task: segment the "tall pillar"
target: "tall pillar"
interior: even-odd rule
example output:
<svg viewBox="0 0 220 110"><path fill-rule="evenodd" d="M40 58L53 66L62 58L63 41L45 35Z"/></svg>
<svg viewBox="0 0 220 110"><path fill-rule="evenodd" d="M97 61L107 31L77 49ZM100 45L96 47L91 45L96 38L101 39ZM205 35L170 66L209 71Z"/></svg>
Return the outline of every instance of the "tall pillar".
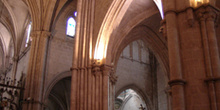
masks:
<svg viewBox="0 0 220 110"><path fill-rule="evenodd" d="M107 110L114 110L114 106L115 107L114 105L115 99L116 94L115 96L115 85L117 81L118 77L116 76L115 71L112 70L109 75L110 84L109 85L109 109Z"/></svg>
<svg viewBox="0 0 220 110"><path fill-rule="evenodd" d="M207 30L208 39L210 50L211 60L213 75L213 77L215 84L217 103L217 106L218 110L220 110L220 63L219 54L218 50L219 52L217 41L215 29L215 25L217 18L218 20L218 15L216 11L216 10L211 7L207 7L207 8L209 15L206 22ZM219 14L219 9L218 12Z"/></svg>
<svg viewBox="0 0 220 110"><path fill-rule="evenodd" d="M109 95L115 96L113 95L115 94L111 94L109 90L111 85L112 79L111 81L110 78L113 79L111 75L112 73L112 66L106 65L101 65L97 63L95 63L92 67L92 71L86 76L83 75L83 71L82 73L77 72L78 74L74 73L72 77L74 82L76 82L72 85L72 89L74 86L76 89L72 90L71 98L72 97L71 103L75 105L71 105L71 110L76 110L74 109L81 110L109 110L110 105L109 102ZM87 88L89 88L87 93L85 92L84 83L88 83ZM73 69L74 72L79 71L81 70ZM86 99L85 99L82 97L86 97ZM85 96L89 95L88 96L88 97ZM73 92L74 90L74 94Z"/></svg>
<svg viewBox="0 0 220 110"><path fill-rule="evenodd" d="M170 78L169 85L171 86L172 98L172 110L185 110L185 103L184 92L184 88L185 80L183 79L182 70L182 64L181 59L179 35L178 26L178 19L176 13L176 4L175 0L169 0L169 3L168 1L164 1L162 2L167 4L165 6L164 4L165 14L166 26L168 46L169 61L170 69Z"/></svg>
<svg viewBox="0 0 220 110"><path fill-rule="evenodd" d="M100 88L102 84L102 73L99 66L93 65L93 60L91 56L93 56L92 49L93 32L94 12L95 0L77 0L77 24L75 42L75 48L73 54L72 76L71 85L71 95L70 106L70 110L102 110L101 98L100 93L102 92Z"/></svg>
<svg viewBox="0 0 220 110"><path fill-rule="evenodd" d="M110 104L109 99L110 91L109 90L111 85L109 84L111 83L110 80L110 76L112 73L112 66L104 65L103 64L102 69L101 67L103 74L102 72L103 76L102 88L103 86L102 91L102 96L103 94L102 99L102 103L103 107L102 110L109 110L109 102Z"/></svg>
<svg viewBox="0 0 220 110"><path fill-rule="evenodd" d="M48 41L50 36L50 32L46 31L34 31L31 33L32 43L30 53L29 65L26 79L25 86L24 97L23 106L23 110L41 110L43 106L42 99L43 90L45 67L46 55L48 55L44 53L47 53Z"/></svg>
<svg viewBox="0 0 220 110"><path fill-rule="evenodd" d="M95 85L94 83L95 87L95 95L94 93L95 97L95 101L94 99L95 103L95 110L100 110L103 108L100 107L102 103L101 102L100 98L103 96L101 94L102 90L101 92L101 87L102 83L100 81L102 77L101 70L99 65L94 65L93 68L93 73L95 77Z"/></svg>
<svg viewBox="0 0 220 110"><path fill-rule="evenodd" d="M197 11L197 18L199 19L201 32L202 40L203 44L204 56L205 60L206 72L207 76L206 74L207 77L212 77L213 75L212 76L211 62L210 57L209 46L206 27L206 22L205 24L206 19L203 13L204 13L204 10L199 9L201 10ZM214 82L212 81L207 81L209 92L211 106L212 110L216 110L217 108L216 104L215 91Z"/></svg>
<svg viewBox="0 0 220 110"><path fill-rule="evenodd" d="M220 110L220 66L219 51L217 41L215 28L215 24L218 18L220 10L210 5L206 5L208 6L203 6L198 8L196 11L197 11L197 15L200 19L201 30L202 28L203 30L203 36L204 46L206 46L206 48L204 48L206 54L205 54L207 69L207 77L205 81L206 81L209 86L210 97L211 101L211 105L213 109L214 110Z"/></svg>
<svg viewBox="0 0 220 110"><path fill-rule="evenodd" d="M165 34L166 34L168 44L170 71L170 79L169 83L171 87L172 101L172 110L220 110L219 105L220 102L219 97L219 92L220 84L219 86L220 69L219 50L217 44L215 28L215 23L220 10L209 4L205 4L195 8L191 7L189 0L163 0L163 3L165 18L163 22Z"/></svg>
<svg viewBox="0 0 220 110"><path fill-rule="evenodd" d="M110 103L109 99L109 95L111 95L110 91L109 91L111 84L110 80L110 76L112 73L112 66L106 65L105 64L101 65L95 64L93 67L93 73L95 77L95 95L94 93L95 97L95 110L109 110Z"/></svg>

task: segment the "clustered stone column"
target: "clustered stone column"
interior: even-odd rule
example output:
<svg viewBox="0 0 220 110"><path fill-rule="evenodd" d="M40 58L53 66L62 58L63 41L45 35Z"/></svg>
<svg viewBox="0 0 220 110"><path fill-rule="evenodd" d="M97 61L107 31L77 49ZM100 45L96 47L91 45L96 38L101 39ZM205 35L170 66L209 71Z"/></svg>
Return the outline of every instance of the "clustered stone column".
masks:
<svg viewBox="0 0 220 110"><path fill-rule="evenodd" d="M118 77L117 75L116 77L115 70L113 70L113 67L111 71L110 70L109 79L110 80L109 84L110 82L109 87L109 109L107 110L114 110L114 109L115 105L114 107L115 97L115 85L117 81Z"/></svg>
<svg viewBox="0 0 220 110"><path fill-rule="evenodd" d="M169 85L171 86L172 96L172 110L185 110L185 106L184 91L184 87L185 81L182 77L182 73L181 60L179 43L179 36L177 22L176 8L175 0L169 0L169 2L167 1L162 2L165 3L166 3L165 11L166 29L164 33L167 33L168 47L169 53L168 51L169 56L170 74L170 78ZM165 22L164 20L163 22Z"/></svg>
<svg viewBox="0 0 220 110"><path fill-rule="evenodd" d="M171 88L172 106L172 110L192 110L196 109L201 110L219 110L220 97L219 92L220 84L220 65L219 52L216 35L215 28L215 24L218 18L219 10L210 4L205 4L200 6L196 8L192 8L188 0L163 0L164 12L165 17L162 22L163 28L163 36L167 37L169 56L170 75L170 79L169 84Z"/></svg>
<svg viewBox="0 0 220 110"><path fill-rule="evenodd" d="M32 43L30 51L30 58L27 76L26 79L24 95L23 108L21 109L26 110L38 110L42 109L43 105L42 100L44 78L45 78L44 73L45 66L44 66L46 59L46 55L48 44L49 37L51 36L50 32L46 31L33 31L31 34Z"/></svg>
<svg viewBox="0 0 220 110"><path fill-rule="evenodd" d="M108 110L109 108L109 97L110 93L109 95L110 79L111 72L112 70L112 66L106 65L99 65L95 64L93 67L93 71L95 78L95 84L92 85L95 85L95 100L96 98L95 103L96 101L95 106L95 110Z"/></svg>
<svg viewBox="0 0 220 110"><path fill-rule="evenodd" d="M95 63L94 63L91 69L92 69L91 73L86 74L79 71L86 71L84 70L74 69L72 70L76 72L75 74L74 72L72 78L74 78L74 84L72 84L72 88L71 97L75 100L71 100L71 103L75 105L71 105L71 109L74 110L74 109L81 110L109 110L109 95L111 95L114 97L113 91L112 90L110 94L109 88L111 85L112 80L110 79L113 79L111 75L112 73L112 66L106 65L102 65Z"/></svg>
<svg viewBox="0 0 220 110"><path fill-rule="evenodd" d="M112 69L112 66L111 66L99 63L102 59L97 60L92 58L93 54L92 50L93 48L93 29L95 2L94 0L78 0L77 3L77 27L75 41L75 46L73 58L72 74L71 91L71 104L70 109L73 110L108 110L109 108L109 97L110 77L110 73Z"/></svg>
<svg viewBox="0 0 220 110"><path fill-rule="evenodd" d="M220 109L220 62L219 55L218 50L219 52L217 41L215 29L215 24L218 18L219 14L219 10L214 7L210 5L206 5L208 6L203 6L196 9L196 14L198 19L199 19L201 31L202 33L203 43L205 60L206 68L207 79L204 80L207 82L209 90L209 95L211 103L211 106L212 110L216 110Z"/></svg>
<svg viewBox="0 0 220 110"><path fill-rule="evenodd" d="M92 40L93 21L94 17L94 0L89 0L91 1L85 0L77 0L77 24L75 42L75 48L73 54L73 62L72 71L71 88L70 109L73 110L95 110L94 106L95 108L94 102L96 102L95 95L94 97L95 91L94 85L95 79L92 69L92 60L91 56ZM99 102L99 100L96 101Z"/></svg>

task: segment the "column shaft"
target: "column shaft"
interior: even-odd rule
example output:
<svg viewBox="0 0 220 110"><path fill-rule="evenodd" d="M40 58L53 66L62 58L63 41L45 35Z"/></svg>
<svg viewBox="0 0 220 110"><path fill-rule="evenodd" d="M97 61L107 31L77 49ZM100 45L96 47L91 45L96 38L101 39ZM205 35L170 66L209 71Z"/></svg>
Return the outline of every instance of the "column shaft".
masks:
<svg viewBox="0 0 220 110"><path fill-rule="evenodd" d="M205 20L204 18L200 18L200 26L202 39L203 43L203 47L205 60L206 71L207 77L211 77L213 76L211 67L211 63L209 49L209 45L207 35ZM216 102L215 91L214 83L212 82L208 82L209 95L210 99L211 107L212 110L217 110Z"/></svg>
<svg viewBox="0 0 220 110"><path fill-rule="evenodd" d="M50 32L44 31L33 31L31 35L32 39L32 43L30 52L30 57L26 83L25 88L24 99L28 100L24 102L23 107L24 110L38 110L42 109L42 97L44 85L45 76L45 71L46 55L48 55L44 53L47 53L48 42L50 34Z"/></svg>
<svg viewBox="0 0 220 110"><path fill-rule="evenodd" d="M211 63L213 75L214 78L219 78L220 76L220 65L219 52L216 35L215 28L214 20L212 18L210 21L209 17L206 22L207 33L208 37L209 47L210 49ZM220 81L216 81L215 84L216 98L217 104L217 108L220 109Z"/></svg>
<svg viewBox="0 0 220 110"><path fill-rule="evenodd" d="M185 110L185 106L184 91L184 82L182 79L181 61L181 59L179 47L179 39L177 25L176 15L174 12L170 12L166 14L167 26L167 31L168 45L169 55L170 73L170 82L172 94L172 110ZM172 83L176 83L177 84L172 84Z"/></svg>

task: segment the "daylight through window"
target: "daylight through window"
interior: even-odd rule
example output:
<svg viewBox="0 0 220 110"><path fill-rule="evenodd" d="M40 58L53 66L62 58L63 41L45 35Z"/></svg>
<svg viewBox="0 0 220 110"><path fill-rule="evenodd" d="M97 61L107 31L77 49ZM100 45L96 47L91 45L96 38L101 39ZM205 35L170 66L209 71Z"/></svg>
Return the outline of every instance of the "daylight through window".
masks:
<svg viewBox="0 0 220 110"><path fill-rule="evenodd" d="M27 35L25 46L26 47L27 47L30 40L30 35L32 22L30 22L28 26Z"/></svg>
<svg viewBox="0 0 220 110"><path fill-rule="evenodd" d="M69 37L74 37L75 36L76 22L73 17L70 17L67 22L67 28L66 35L71 36Z"/></svg>

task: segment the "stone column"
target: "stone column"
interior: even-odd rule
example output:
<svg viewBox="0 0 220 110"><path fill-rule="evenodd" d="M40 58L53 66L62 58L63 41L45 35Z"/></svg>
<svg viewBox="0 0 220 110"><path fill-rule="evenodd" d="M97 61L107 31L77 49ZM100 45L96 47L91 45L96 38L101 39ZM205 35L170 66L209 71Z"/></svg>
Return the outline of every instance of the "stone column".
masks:
<svg viewBox="0 0 220 110"><path fill-rule="evenodd" d="M73 54L72 76L71 87L71 97L70 104L71 102L70 110L102 110L99 108L103 105L99 104L100 103L100 99L101 97L99 96L100 90L99 88L101 84L101 75L100 68L98 65L97 67L92 64L92 59L93 53L91 52L92 48L93 28L94 16L95 0L77 0L77 24L75 42L75 46Z"/></svg>
<svg viewBox="0 0 220 110"><path fill-rule="evenodd" d="M176 11L176 1L174 0L164 0L163 3L167 3L163 5L164 7L164 12L166 23L166 29L168 46L169 61L170 71L170 78L169 85L171 86L172 96L172 110L185 110L185 104L184 91L184 87L185 81L182 76L182 68L180 48L179 36Z"/></svg>
<svg viewBox="0 0 220 110"><path fill-rule="evenodd" d="M45 66L46 56L49 38L51 34L47 31L34 31L31 33L32 43L30 51L30 57L28 71L26 79L26 83L25 88L24 95L23 110L41 110L43 106L42 100L44 79L45 70Z"/></svg>
<svg viewBox="0 0 220 110"><path fill-rule="evenodd" d="M165 29L167 36L169 54L170 72L170 79L169 83L171 87L172 99L172 110L185 110L183 109L192 110L196 109L201 110L219 110L219 92L220 84L219 86L220 63L217 42L215 33L215 24L219 10L213 6L208 4L201 5L201 6L193 9L189 4L189 0L163 0L163 3L165 15Z"/></svg>
<svg viewBox="0 0 220 110"><path fill-rule="evenodd" d="M197 18L199 19L200 23L201 32L203 40L203 45L205 60L207 78L205 81L207 82L208 86L210 101L212 110L216 110L220 107L217 108L216 97L217 94L215 93L218 91L215 91L217 87L218 88L219 85L215 87L215 77L218 77L219 75L219 57L217 43L215 32L215 28L214 24L216 17L216 11L211 8L213 7L207 6L208 7L201 6L203 7L199 7L196 11Z"/></svg>
<svg viewBox="0 0 220 110"><path fill-rule="evenodd" d="M114 107L115 97L115 85L117 81L118 77L116 76L115 71L112 70L109 75L110 84L109 85L109 98L110 96L109 103L109 110L114 110L114 109L115 105Z"/></svg>
<svg viewBox="0 0 220 110"><path fill-rule="evenodd" d="M107 65L103 64L103 65L98 64L94 64L93 67L93 73L95 77L95 84L94 86L95 90L93 95L95 96L93 101L95 101L95 110L109 110L109 99L110 91L109 93L110 83L110 75L112 71L112 66Z"/></svg>
<svg viewBox="0 0 220 110"><path fill-rule="evenodd" d="M78 73L77 75L78 69L76 68L72 68L72 73L71 84L72 82L71 87L71 103L70 101L71 109L76 110L74 109L78 109L76 108L77 106L77 97L78 93L77 95L78 90L77 92L78 82Z"/></svg>
<svg viewBox="0 0 220 110"><path fill-rule="evenodd" d="M208 15L207 16L206 24L208 39L208 41L210 49L211 62L213 75L213 80L215 83L216 95L217 101L216 99L217 103L217 109L220 110L220 66L219 51L217 41L215 27L215 23L218 18L219 10L216 9L210 6L209 6L206 8L207 12Z"/></svg>
<svg viewBox="0 0 220 110"><path fill-rule="evenodd" d="M94 99L95 103L95 110L101 110L100 106L101 104L100 100L101 102L100 98L102 97L101 94L101 85L100 81L101 77L101 70L99 65L94 65L93 68L93 73L95 77L95 95L94 93L95 97L95 101Z"/></svg>
<svg viewBox="0 0 220 110"><path fill-rule="evenodd" d="M112 72L112 66L107 65L103 65L101 69L102 69L103 78L102 87L103 87L102 90L103 88L102 93L103 93L102 96L103 94L102 100L103 102L102 103L103 107L102 110L109 110L109 95L110 95L109 91L110 85L110 80L109 82L110 75Z"/></svg>

